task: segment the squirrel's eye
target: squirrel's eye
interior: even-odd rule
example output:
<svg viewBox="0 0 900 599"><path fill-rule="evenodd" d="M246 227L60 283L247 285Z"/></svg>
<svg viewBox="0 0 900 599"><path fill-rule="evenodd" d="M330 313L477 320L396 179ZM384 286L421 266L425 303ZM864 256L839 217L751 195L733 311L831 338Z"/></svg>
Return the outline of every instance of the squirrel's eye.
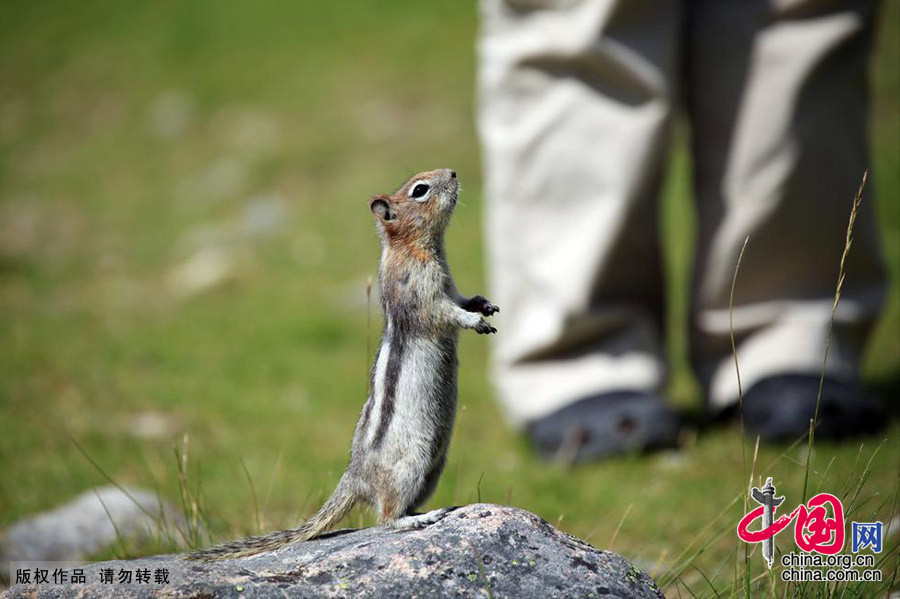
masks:
<svg viewBox="0 0 900 599"><path fill-rule="evenodd" d="M410 193L410 196L417 199L422 198L427 194L430 188L428 184L423 183L419 183L415 185Z"/></svg>

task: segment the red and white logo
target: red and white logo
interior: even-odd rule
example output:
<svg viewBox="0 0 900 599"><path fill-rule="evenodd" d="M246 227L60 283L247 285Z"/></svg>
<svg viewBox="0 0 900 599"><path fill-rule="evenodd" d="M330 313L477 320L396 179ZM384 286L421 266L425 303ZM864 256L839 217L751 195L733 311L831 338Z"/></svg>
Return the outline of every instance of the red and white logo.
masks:
<svg viewBox="0 0 900 599"><path fill-rule="evenodd" d="M834 555L840 553L844 546L845 534L844 510L841 501L830 493L821 493L813 497L806 505L800 504L793 511L774 520L775 510L784 501L784 497L774 497L775 488L772 484L772 478L768 478L762 489L753 488L749 496L760 505L745 515L738 524L737 531L739 538L748 543L763 543L763 555L771 569L774 558L774 537L794 521L794 540L801 550L808 553L813 552L828 555ZM750 531L750 525L758 519L762 519L762 527L754 531Z"/></svg>

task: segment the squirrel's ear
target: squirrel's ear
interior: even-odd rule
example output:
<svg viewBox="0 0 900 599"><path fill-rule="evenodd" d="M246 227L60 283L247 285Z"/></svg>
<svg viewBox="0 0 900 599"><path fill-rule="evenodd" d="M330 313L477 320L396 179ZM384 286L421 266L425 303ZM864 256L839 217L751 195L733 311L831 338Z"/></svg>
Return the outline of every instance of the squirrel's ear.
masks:
<svg viewBox="0 0 900 599"><path fill-rule="evenodd" d="M391 212L387 196L375 196L370 201L370 210L379 218L385 221L391 221L394 215Z"/></svg>

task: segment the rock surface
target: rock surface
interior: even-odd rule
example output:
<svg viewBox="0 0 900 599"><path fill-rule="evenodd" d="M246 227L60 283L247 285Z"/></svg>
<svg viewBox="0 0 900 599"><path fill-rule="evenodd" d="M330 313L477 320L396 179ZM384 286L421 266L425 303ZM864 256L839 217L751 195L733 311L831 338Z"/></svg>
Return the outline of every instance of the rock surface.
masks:
<svg viewBox="0 0 900 599"><path fill-rule="evenodd" d="M399 532L376 528L353 531L338 531L309 542L289 546L267 554L209 564L182 560L176 555L84 565L85 583L73 585L16 585L7 590L3 597L146 597L161 596L174 598L251 597L507 597L511 598L590 597L662 597L661 592L650 578L616 554L595 549L587 543L557 530L533 513L489 504L476 504L457 509L426 529ZM117 578L120 569L149 572L150 584L102 583L101 571L111 568ZM168 584L154 583L157 570L168 570Z"/></svg>
<svg viewBox="0 0 900 599"><path fill-rule="evenodd" d="M112 486L104 486L87 491L57 508L31 516L16 523L0 533L0 564L10 561L52 561L83 560L106 549L121 540L127 541L158 537L170 538L177 542L182 538L174 529L185 528L184 520L179 511L150 491L136 488L119 488Z"/></svg>

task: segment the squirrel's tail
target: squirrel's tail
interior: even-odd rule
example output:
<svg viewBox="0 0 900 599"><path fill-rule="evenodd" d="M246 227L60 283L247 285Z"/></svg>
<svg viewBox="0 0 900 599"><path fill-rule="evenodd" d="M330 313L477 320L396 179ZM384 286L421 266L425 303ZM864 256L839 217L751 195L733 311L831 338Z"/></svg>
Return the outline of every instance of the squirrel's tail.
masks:
<svg viewBox="0 0 900 599"><path fill-rule="evenodd" d="M341 520L357 502L358 497L348 481L346 473L341 479L333 493L316 514L303 524L297 528L271 533L267 535L255 536L224 543L210 548L193 551L186 555L184 559L208 562L250 556L269 551L294 543L308 540L323 533Z"/></svg>

